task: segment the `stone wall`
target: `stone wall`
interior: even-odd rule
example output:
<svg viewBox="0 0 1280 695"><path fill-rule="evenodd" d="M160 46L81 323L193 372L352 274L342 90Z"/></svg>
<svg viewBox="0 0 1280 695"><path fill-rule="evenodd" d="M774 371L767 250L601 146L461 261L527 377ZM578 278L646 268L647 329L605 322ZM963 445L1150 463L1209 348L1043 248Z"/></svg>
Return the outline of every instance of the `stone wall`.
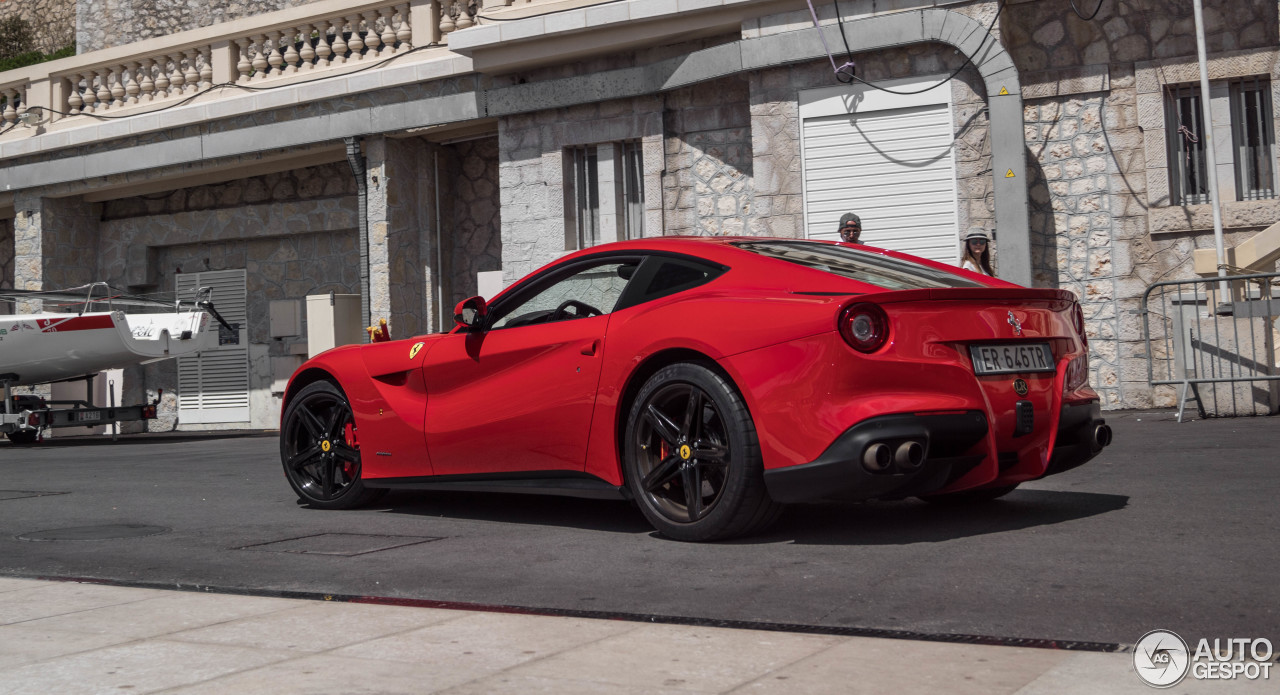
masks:
<svg viewBox="0 0 1280 695"><path fill-rule="evenodd" d="M1068 288L1080 298L1090 345L1091 383L1107 405L1118 405L1123 399L1120 377L1116 283L1117 266L1115 232L1124 219L1124 206L1114 205L1113 182L1123 189L1127 179L1119 171L1118 160L1127 161L1123 150L1112 150L1102 129L1103 108L1117 109L1103 93L1094 93L1069 97L1025 102L1024 121L1028 146L1033 159L1027 171L1030 177L1033 276L1035 286ZM1140 186L1141 180L1127 182Z"/></svg>
<svg viewBox="0 0 1280 695"><path fill-rule="evenodd" d="M1178 0L1142 0L1138 2L1103 2L1097 15L1091 22L1080 19L1066 2L1027 2L1007 5L1002 18L1004 44L1023 74L1047 69L1124 64L1154 59L1196 54L1195 27L1191 3ZM1276 44L1279 4L1274 0L1203 0L1207 51L1211 53L1249 48L1269 48ZM1092 11L1091 3L1081 11Z"/></svg>
<svg viewBox="0 0 1280 695"><path fill-rule="evenodd" d="M6 17L15 16L25 19L30 25L33 35L33 49L45 53L52 53L72 44L76 37L76 2L72 0L0 0L0 16Z"/></svg>
<svg viewBox="0 0 1280 695"><path fill-rule="evenodd" d="M499 181L502 215L502 267L504 282L508 284L566 253L564 177L564 149L572 146L636 140L642 142L646 234L660 234L662 229L663 99L661 94L537 112L539 113L499 118Z"/></svg>
<svg viewBox="0 0 1280 695"><path fill-rule="evenodd" d="M478 294L477 273L502 270L501 198L498 183L499 173L499 138L493 137L459 142L447 148L453 150L453 159L457 168L452 172L452 229L447 232L452 245L452 302L447 308L468 297Z"/></svg>
<svg viewBox="0 0 1280 695"><path fill-rule="evenodd" d="M348 164L343 161L296 170L273 173L147 195L118 199L104 203L103 220L112 220L140 216L172 214L202 210L232 209L250 205L268 204L356 195L357 186Z"/></svg>
<svg viewBox="0 0 1280 695"><path fill-rule="evenodd" d="M12 219L1 219L0 224L0 288L12 289L14 277L14 244L13 223Z"/></svg>
<svg viewBox="0 0 1280 695"><path fill-rule="evenodd" d="M76 0L75 40L80 53L108 48L155 37L170 35L178 32L305 4L314 0L265 0L265 2L249 3L236 0L217 0L210 2L198 0Z"/></svg>
<svg viewBox="0 0 1280 695"><path fill-rule="evenodd" d="M749 85L746 77L737 76L671 92L665 96L664 115L666 173L663 177L665 234L740 235L747 232L746 221L751 218L753 198L750 114L748 103Z"/></svg>

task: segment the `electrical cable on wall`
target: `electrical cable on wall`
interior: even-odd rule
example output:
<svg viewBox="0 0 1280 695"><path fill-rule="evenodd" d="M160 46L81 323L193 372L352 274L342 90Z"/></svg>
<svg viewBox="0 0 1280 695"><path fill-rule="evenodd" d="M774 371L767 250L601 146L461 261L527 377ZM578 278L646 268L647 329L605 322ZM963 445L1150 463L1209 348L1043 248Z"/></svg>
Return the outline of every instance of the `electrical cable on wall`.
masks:
<svg viewBox="0 0 1280 695"><path fill-rule="evenodd" d="M1069 3L1074 13L1081 19L1085 21L1091 21L1096 17L1106 0L1098 0L1098 3L1093 12L1087 17L1082 14L1076 5L1075 0L1069 0Z"/></svg>
<svg viewBox="0 0 1280 695"><path fill-rule="evenodd" d="M844 33L844 23L839 11L838 0L835 1L837 23L845 43L848 61L837 68L835 58L826 42L825 34L819 24L812 0L807 0L811 11L815 27L819 32L823 45L826 50L837 80L843 84L851 84L856 81L875 89L897 95L912 95L927 92L951 81L966 67L972 62L972 56L966 55L965 61L954 71L943 80L936 84L919 90L911 91L896 90L878 85L862 78L856 74L856 66L852 57L852 53ZM1000 0L993 18L987 28L988 36L993 31L994 26L1006 4L1008 0ZM843 74L851 79L842 79Z"/></svg>

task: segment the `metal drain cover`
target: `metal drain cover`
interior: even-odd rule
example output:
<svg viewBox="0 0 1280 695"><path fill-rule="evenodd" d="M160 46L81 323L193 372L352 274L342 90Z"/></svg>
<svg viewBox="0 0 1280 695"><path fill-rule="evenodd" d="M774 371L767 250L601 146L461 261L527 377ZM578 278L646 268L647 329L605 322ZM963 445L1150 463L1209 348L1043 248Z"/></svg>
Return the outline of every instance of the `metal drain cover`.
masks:
<svg viewBox="0 0 1280 695"><path fill-rule="evenodd" d="M111 525L77 527L30 532L16 536L17 540L30 541L90 541L131 538L149 536L161 534L171 531L168 527L144 525L140 524L117 524Z"/></svg>
<svg viewBox="0 0 1280 695"><path fill-rule="evenodd" d="M361 534L327 533L245 546L237 548L243 550L343 556L348 557L419 544L438 540L442 537L427 537Z"/></svg>
<svg viewBox="0 0 1280 695"><path fill-rule="evenodd" d="M57 491L32 491L10 490L0 490L0 501L25 498L47 496L68 494L67 492Z"/></svg>

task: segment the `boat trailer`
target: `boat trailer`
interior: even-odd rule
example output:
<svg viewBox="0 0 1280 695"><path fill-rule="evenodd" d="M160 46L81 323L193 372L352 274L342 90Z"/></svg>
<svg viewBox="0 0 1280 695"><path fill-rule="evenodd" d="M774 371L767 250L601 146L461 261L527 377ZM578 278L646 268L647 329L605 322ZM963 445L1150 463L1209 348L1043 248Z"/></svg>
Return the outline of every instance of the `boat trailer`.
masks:
<svg viewBox="0 0 1280 695"><path fill-rule="evenodd" d="M0 416L0 430L13 444L28 444L40 441L45 429L110 425L113 442L118 436L116 423L154 420L164 389L158 390L155 401L141 405L115 405L114 381L109 385L109 406L98 406L93 403L93 380L98 375L94 374L63 381L86 380L86 400L51 400L35 395L11 393L11 385L18 380L18 374L0 374L0 379L4 392L4 406Z"/></svg>

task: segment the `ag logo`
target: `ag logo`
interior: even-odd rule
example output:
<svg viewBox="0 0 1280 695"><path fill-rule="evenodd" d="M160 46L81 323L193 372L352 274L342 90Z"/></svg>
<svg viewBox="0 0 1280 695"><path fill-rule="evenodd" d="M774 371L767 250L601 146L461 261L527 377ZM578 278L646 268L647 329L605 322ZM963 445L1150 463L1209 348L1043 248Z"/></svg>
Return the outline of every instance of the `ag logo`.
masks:
<svg viewBox="0 0 1280 695"><path fill-rule="evenodd" d="M1019 396L1026 396L1029 390L1028 384L1023 379L1019 378L1014 381L1013 386L1015 393Z"/></svg>
<svg viewBox="0 0 1280 695"><path fill-rule="evenodd" d="M332 446L329 440L323 440L321 444L321 448L323 452L329 452Z"/></svg>
<svg viewBox="0 0 1280 695"><path fill-rule="evenodd" d="M410 359L413 359L423 346L425 344L422 342L416 342L411 348L409 356Z"/></svg>
<svg viewBox="0 0 1280 695"><path fill-rule="evenodd" d="M1178 635L1170 631L1162 630L1154 630L1142 636L1135 646L1133 656L1134 668L1140 679L1147 684L1156 688L1169 688L1181 682L1188 673L1190 665L1190 655L1185 641Z"/></svg>

